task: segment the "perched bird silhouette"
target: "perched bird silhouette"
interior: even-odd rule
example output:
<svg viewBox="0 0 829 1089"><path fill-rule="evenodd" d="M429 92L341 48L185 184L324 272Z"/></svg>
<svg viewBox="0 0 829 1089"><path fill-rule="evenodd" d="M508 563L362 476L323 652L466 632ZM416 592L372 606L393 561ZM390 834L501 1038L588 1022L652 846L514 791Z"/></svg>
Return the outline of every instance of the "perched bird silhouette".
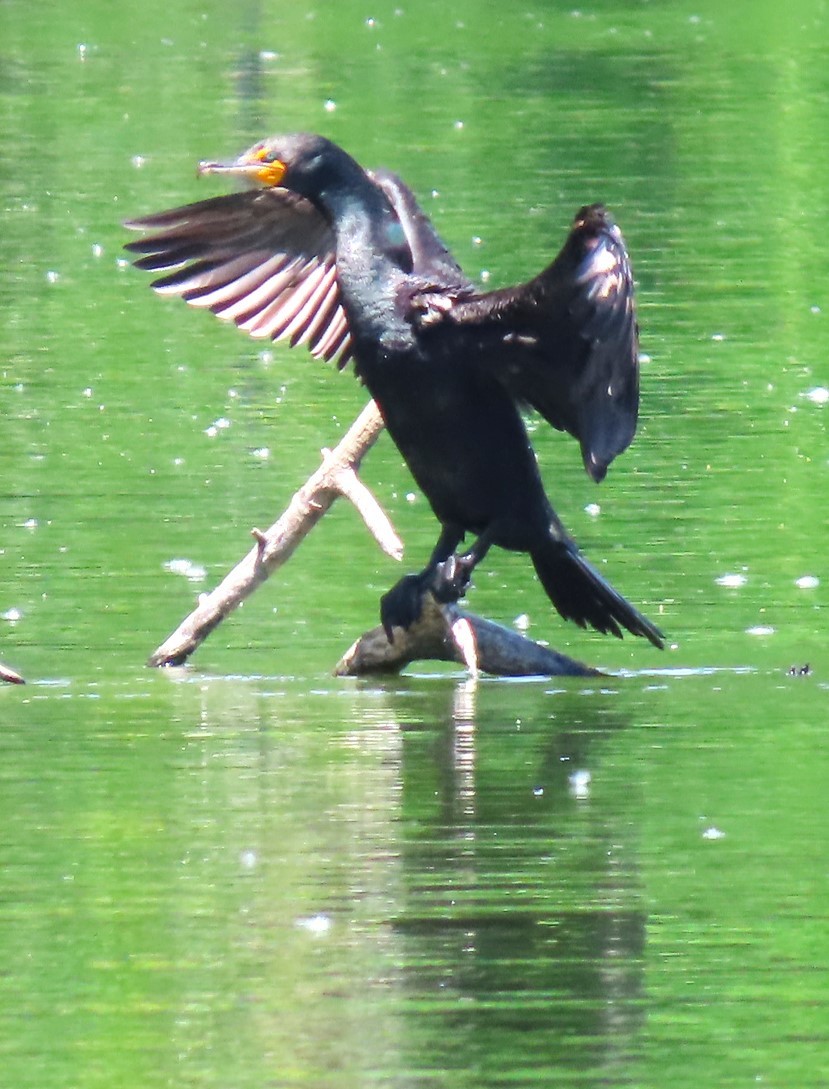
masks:
<svg viewBox="0 0 829 1089"><path fill-rule="evenodd" d="M630 444L636 429L639 397L638 336L631 268L621 233L599 203L580 209L560 253L546 269L524 285L481 293L462 272L402 179L389 172L367 172L340 147L319 135L295 134L260 141L232 163L201 163L200 173L239 175L254 187L127 222L145 236L128 244L139 268L164 273L152 286L232 321L251 335L306 346L313 355L345 366L349 360L376 402L390 434L441 525L439 539L424 570L401 579L381 600L381 618L390 640L395 627L407 628L417 619L426 590L446 602L460 599L474 570L492 545L529 554L549 599L564 618L621 637L623 628L661 648L663 635L589 564L564 528L547 498L521 413L526 405L578 440L586 472L596 481L603 480L610 462ZM468 551L456 554L467 533L476 537Z"/></svg>

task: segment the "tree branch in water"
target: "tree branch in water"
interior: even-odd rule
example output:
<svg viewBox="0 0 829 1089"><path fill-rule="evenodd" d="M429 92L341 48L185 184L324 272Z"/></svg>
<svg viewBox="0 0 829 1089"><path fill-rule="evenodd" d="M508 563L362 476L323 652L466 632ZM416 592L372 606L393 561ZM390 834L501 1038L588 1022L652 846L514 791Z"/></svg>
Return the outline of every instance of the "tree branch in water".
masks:
<svg viewBox="0 0 829 1089"><path fill-rule="evenodd" d="M384 425L374 401L370 402L333 451L323 450L323 464L295 494L284 513L268 530L253 529L256 545L213 592L202 596L197 607L148 659L149 666L182 665L207 636L289 557L341 494L353 503L382 550L399 560L404 549L386 514L356 474L362 459L378 438ZM571 676L597 675L598 671L539 645L511 630L468 613L453 605L441 605L427 594L422 617L407 632L396 628L394 642L390 644L381 626L366 633L348 650L333 671L340 676L396 672L415 660L428 659L458 662L475 675L478 671L504 676L554 675Z"/></svg>
<svg viewBox="0 0 829 1089"><path fill-rule="evenodd" d="M333 451L323 451L323 464L295 494L282 516L267 530L252 530L256 545L215 590L201 598L197 607L151 656L148 662L150 666L179 665L184 663L211 631L292 555L295 549L319 521L339 495L345 495L352 500L381 548L396 559L401 558L403 547L387 517L369 491L358 479L356 471L364 455L373 445L383 429L383 422L375 403L371 400Z"/></svg>

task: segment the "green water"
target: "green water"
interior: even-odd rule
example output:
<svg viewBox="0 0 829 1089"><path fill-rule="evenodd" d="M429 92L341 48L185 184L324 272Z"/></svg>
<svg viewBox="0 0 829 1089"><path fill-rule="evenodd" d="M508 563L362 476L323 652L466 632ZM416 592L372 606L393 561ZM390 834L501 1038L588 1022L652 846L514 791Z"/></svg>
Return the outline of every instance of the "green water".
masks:
<svg viewBox="0 0 829 1089"><path fill-rule="evenodd" d="M829 12L825 3L734 5L660 3L410 4L78 4L4 2L0 7L0 400L0 656L30 683L0 689L0 1085L15 1089L217 1087L757 1086L798 1089L829 1085L827 785L827 530L826 355L829 279L824 242L829 166ZM145 658L250 546L249 528L269 524L364 404L358 384L294 352L266 349L203 314L155 297L123 260L121 219L222 191L218 182L194 178L197 160L231 155L272 130L320 129L367 164L395 168L413 185L466 269L499 285L533 275L556 251L576 207L604 199L623 227L638 275L644 364L640 435L599 489L586 479L574 442L539 425L534 434L551 498L587 554L668 633L668 650L585 633L559 622L522 557L492 554L475 580L474 610L507 623L525 613L531 635L618 675L594 681L478 682L428 664L383 684L334 680L329 670L355 636L376 622L377 598L400 574L345 505L333 510L284 570L208 639L185 671L147 671ZM435 537L434 521L387 438L368 456L362 472L405 540L408 567L419 568Z"/></svg>

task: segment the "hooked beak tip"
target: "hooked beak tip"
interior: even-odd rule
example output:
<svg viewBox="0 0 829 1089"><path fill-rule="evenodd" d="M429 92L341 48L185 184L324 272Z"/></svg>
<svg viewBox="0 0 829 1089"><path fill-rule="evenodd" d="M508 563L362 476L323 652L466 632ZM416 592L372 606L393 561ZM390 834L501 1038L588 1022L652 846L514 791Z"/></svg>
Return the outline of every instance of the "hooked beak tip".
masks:
<svg viewBox="0 0 829 1089"><path fill-rule="evenodd" d="M264 162L260 156L252 157L248 154L233 162L228 163L201 161L197 168L197 176L220 174L241 177L267 188L279 186L284 176L286 169L285 164L277 160Z"/></svg>
<svg viewBox="0 0 829 1089"><path fill-rule="evenodd" d="M228 169L227 165L215 162L207 161L199 161L197 168L197 172L198 176L201 176L224 171Z"/></svg>

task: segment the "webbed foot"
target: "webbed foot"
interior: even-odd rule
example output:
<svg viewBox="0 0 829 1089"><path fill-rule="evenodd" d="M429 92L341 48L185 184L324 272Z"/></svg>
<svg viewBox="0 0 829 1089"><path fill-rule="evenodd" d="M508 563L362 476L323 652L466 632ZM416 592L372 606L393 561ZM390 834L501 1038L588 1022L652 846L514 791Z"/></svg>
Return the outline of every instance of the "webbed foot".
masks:
<svg viewBox="0 0 829 1089"><path fill-rule="evenodd" d="M445 561L437 566L429 582L429 587L438 601L444 604L455 603L464 597L470 585L472 572L477 561L471 555L452 555Z"/></svg>
<svg viewBox="0 0 829 1089"><path fill-rule="evenodd" d="M408 629L421 617L424 595L430 591L440 604L454 604L464 596L470 584L472 571L477 561L470 555L452 555L446 560L417 574L405 575L381 598L380 607L381 622L389 642L393 643L393 627Z"/></svg>
<svg viewBox="0 0 829 1089"><path fill-rule="evenodd" d="M423 597L427 587L428 572L403 576L381 599L380 604L381 623L389 643L393 643L393 627L407 629L415 623L422 613Z"/></svg>

